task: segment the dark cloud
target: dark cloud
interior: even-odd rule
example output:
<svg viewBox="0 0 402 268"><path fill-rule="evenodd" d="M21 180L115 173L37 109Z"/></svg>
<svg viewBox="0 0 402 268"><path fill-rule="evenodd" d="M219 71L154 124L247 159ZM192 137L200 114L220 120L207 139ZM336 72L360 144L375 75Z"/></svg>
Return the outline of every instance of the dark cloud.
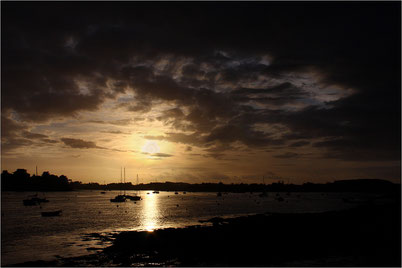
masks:
<svg viewBox="0 0 402 268"><path fill-rule="evenodd" d="M159 157L163 157L163 158L167 157L171 157L174 155L163 153L153 153L155 154L151 154L151 156Z"/></svg>
<svg viewBox="0 0 402 268"><path fill-rule="evenodd" d="M25 124L20 122L18 122L2 114L1 119L1 136L2 138L6 138L18 135L21 131L23 131L29 127Z"/></svg>
<svg viewBox="0 0 402 268"><path fill-rule="evenodd" d="M25 131L21 134L25 137L29 139L44 139L48 137L49 136L37 133L33 133L28 131Z"/></svg>
<svg viewBox="0 0 402 268"><path fill-rule="evenodd" d="M101 148L103 147L99 147L94 143L96 142L81 140L83 139L65 138L61 138L61 140L65 145L70 147L73 148L84 149L97 148Z"/></svg>
<svg viewBox="0 0 402 268"><path fill-rule="evenodd" d="M313 146L323 151L323 155L348 160L375 158L379 160L400 160L400 2L349 3L345 2L321 3L272 2L238 3L149 3L135 2L113 3L45 2L41 3L5 2L2 6L3 31L2 98L2 113L14 113L22 125L5 120L6 129L2 128L2 135L9 137L26 129L23 124L77 115L81 111L96 111L106 99L115 99L118 93L132 91L135 99L116 105L134 113L150 112L155 104L166 103L177 107L163 112L158 119L173 128L175 132L152 138L167 140L210 149L240 143L251 148L285 146L296 148L318 140ZM337 87L340 93L352 88L353 94L322 100L318 105L316 97L322 97L324 87ZM320 88L312 94L311 85L303 85L300 78L307 73ZM255 124L281 125L288 131L256 129ZM95 143L82 141L75 143L62 141L67 145L76 144L74 148L96 148ZM135 124L135 120L125 119L108 123L121 126ZM25 132L26 139L47 139L37 133ZM15 144L24 144L23 134ZM296 104L304 104L299 108L288 108Z"/></svg>
<svg viewBox="0 0 402 268"><path fill-rule="evenodd" d="M31 140L17 137L13 137L6 139L2 139L2 143L1 145L3 154L4 153L8 153L14 150L15 149L22 147L30 146L35 144L35 142Z"/></svg>
<svg viewBox="0 0 402 268"><path fill-rule="evenodd" d="M59 143L59 141L51 139L44 138L40 141L42 141L46 143L52 144Z"/></svg>
<svg viewBox="0 0 402 268"><path fill-rule="evenodd" d="M164 153L153 153L143 152L141 153L147 155L151 156L151 159L154 160L161 160L165 158L173 157L175 155Z"/></svg>
<svg viewBox="0 0 402 268"><path fill-rule="evenodd" d="M34 133L29 130L30 126L29 125L15 120L4 114L1 117L1 132L2 150L4 153L8 153L18 148L23 147L44 144L42 143L52 144L59 142L48 138L48 136L43 134L38 133Z"/></svg>
<svg viewBox="0 0 402 268"><path fill-rule="evenodd" d="M311 143L307 141L297 141L299 142L294 142L289 145L291 147L301 147L307 145L308 145Z"/></svg>
<svg viewBox="0 0 402 268"><path fill-rule="evenodd" d="M285 153L274 155L274 157L278 158L282 158L286 159L291 158L296 158L300 156L300 154L291 152L287 152Z"/></svg>
<svg viewBox="0 0 402 268"><path fill-rule="evenodd" d="M107 131L101 131L102 133L115 134L122 134L126 135L131 133L127 133L119 130L109 130Z"/></svg>

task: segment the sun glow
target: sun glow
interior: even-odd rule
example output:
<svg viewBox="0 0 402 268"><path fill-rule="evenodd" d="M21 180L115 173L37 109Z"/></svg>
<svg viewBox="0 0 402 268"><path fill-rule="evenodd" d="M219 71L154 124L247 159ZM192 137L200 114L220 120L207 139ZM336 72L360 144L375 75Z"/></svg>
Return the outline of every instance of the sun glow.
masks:
<svg viewBox="0 0 402 268"><path fill-rule="evenodd" d="M147 140L143 147L141 151L144 153L151 154L159 153L160 151L160 149L158 145L155 141L151 141Z"/></svg>

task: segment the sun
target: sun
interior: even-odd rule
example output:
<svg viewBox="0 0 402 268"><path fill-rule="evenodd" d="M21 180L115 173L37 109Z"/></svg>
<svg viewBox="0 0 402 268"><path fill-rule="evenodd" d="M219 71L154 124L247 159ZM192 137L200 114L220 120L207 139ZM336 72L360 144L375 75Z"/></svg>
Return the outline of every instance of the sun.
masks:
<svg viewBox="0 0 402 268"><path fill-rule="evenodd" d="M144 153L151 154L159 153L160 149L156 142L155 141L151 141L147 140L143 147L141 151Z"/></svg>

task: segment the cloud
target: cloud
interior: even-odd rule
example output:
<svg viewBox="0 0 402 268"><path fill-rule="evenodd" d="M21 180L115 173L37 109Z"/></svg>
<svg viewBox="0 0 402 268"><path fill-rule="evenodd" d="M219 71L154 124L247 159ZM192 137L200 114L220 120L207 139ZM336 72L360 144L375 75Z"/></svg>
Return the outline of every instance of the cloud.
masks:
<svg viewBox="0 0 402 268"><path fill-rule="evenodd" d="M25 137L29 139L44 139L48 137L49 136L37 133L33 133L28 131L25 131L21 134Z"/></svg>
<svg viewBox="0 0 402 268"><path fill-rule="evenodd" d="M96 142L81 140L83 139L65 138L61 138L61 141L66 145L72 148L84 149L97 148L103 149L102 147L98 147L95 143Z"/></svg>
<svg viewBox="0 0 402 268"><path fill-rule="evenodd" d="M57 143L59 142L48 138L48 136L43 134L30 132L31 126L25 123L17 121L11 118L6 114L2 114L1 119L1 132L2 150L4 153L8 153L12 151L21 147L26 147L30 146L39 145L39 146L44 143L51 144Z"/></svg>
<svg viewBox="0 0 402 268"><path fill-rule="evenodd" d="M108 131L101 131L102 133L115 134L122 134L126 135L131 133L121 131L119 130L110 130Z"/></svg>
<svg viewBox="0 0 402 268"><path fill-rule="evenodd" d="M275 156L273 157L286 159L291 158L296 158L300 156L300 154L291 152L287 152L285 153L274 155Z"/></svg>
<svg viewBox="0 0 402 268"><path fill-rule="evenodd" d="M142 152L142 154L148 155L152 157L159 158L161 158L172 157L173 155L165 153L154 153Z"/></svg>
<svg viewBox="0 0 402 268"><path fill-rule="evenodd" d="M294 142L289 145L291 147L301 147L307 145L311 144L310 143L309 141L297 141L299 142Z"/></svg>
<svg viewBox="0 0 402 268"><path fill-rule="evenodd" d="M155 154L151 154L151 156L160 157L164 158L168 157L172 157L174 155L163 153L153 153Z"/></svg>
<svg viewBox="0 0 402 268"><path fill-rule="evenodd" d="M271 148L282 146L294 149L321 140L313 146L327 156L345 160L364 159L377 154L377 159L400 160L400 59L394 56L400 54L399 4L372 3L362 6L351 6L342 2L331 5L314 4L315 8L295 3L239 3L229 6L224 3L206 3L182 12L182 6L129 3L115 5L108 3L96 6L73 5L66 3L60 8L53 3L15 3L7 2L3 4L4 11L2 85L2 113L13 114L19 122L6 118L2 133L9 144L13 143L13 135L17 135L15 146L32 144L32 140L46 139L23 125L68 117L77 118L81 112L100 110L105 101L114 100L123 92L133 94L133 99L115 105L137 115L152 111L154 105L167 104L174 108L162 111L158 119L171 129L164 136L152 137L208 149L224 144L228 146L238 142L250 148ZM136 120L123 119L114 121L93 120L94 123L124 126L135 124ZM76 148L96 148L95 143L82 141L62 141L68 146ZM256 130L255 125L261 123L269 125L281 124L287 131L275 130Z"/></svg>

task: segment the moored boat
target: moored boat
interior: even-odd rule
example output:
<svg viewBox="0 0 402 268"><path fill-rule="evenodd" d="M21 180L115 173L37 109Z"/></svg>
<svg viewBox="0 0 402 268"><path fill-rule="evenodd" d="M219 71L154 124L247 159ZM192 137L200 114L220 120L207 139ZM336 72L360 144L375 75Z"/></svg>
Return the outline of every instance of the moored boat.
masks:
<svg viewBox="0 0 402 268"><path fill-rule="evenodd" d="M60 216L62 212L62 210L59 210L55 211L51 211L45 212L41 212L42 217L49 217L56 216Z"/></svg>
<svg viewBox="0 0 402 268"><path fill-rule="evenodd" d="M126 200L126 199L125 195L118 195L114 198L109 200L111 201L109 202L125 202Z"/></svg>
<svg viewBox="0 0 402 268"><path fill-rule="evenodd" d="M23 201L23 205L25 206L29 206L40 205L40 203L46 203L50 201L45 198L38 198L36 193L35 195L27 196L31 198L29 199L24 199Z"/></svg>

